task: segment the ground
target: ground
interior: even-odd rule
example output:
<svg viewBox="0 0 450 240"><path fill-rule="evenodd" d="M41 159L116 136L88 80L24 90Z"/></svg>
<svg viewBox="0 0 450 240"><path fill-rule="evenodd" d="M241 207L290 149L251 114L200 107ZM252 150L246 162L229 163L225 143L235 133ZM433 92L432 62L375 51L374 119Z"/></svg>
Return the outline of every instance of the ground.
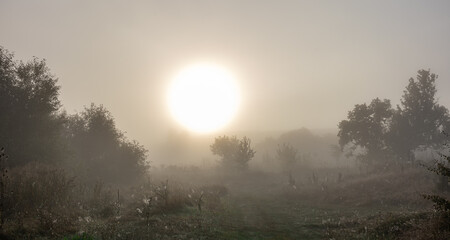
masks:
<svg viewBox="0 0 450 240"><path fill-rule="evenodd" d="M314 176L318 176L315 181L311 171L295 173L296 185L289 185L287 177L282 174L248 172L231 174L211 174L211 175L171 173L171 177L155 174L154 184L146 185L152 188L151 193L161 191L148 204L144 197L145 187L122 193L121 202L114 211L106 208L95 215L92 210L79 217L71 230L50 232L33 230L14 231L13 238L30 239L224 239L447 239L449 235L438 230L433 222L437 216L431 204L421 196L433 189L435 178L422 168L411 168L402 172L352 173L339 170L314 172ZM202 209L198 208L199 193L204 193L201 203ZM168 201L163 200L161 193L167 193Z"/></svg>

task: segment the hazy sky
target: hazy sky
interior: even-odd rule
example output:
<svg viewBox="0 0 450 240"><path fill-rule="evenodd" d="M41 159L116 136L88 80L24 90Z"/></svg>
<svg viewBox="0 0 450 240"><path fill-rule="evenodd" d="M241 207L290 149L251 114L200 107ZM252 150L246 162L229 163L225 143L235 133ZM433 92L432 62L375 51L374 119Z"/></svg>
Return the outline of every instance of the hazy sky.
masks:
<svg viewBox="0 0 450 240"><path fill-rule="evenodd" d="M355 104L367 102L376 97L391 99L394 104L398 103L409 78L416 75L417 69L429 68L438 75L438 95L442 104L450 108L450 1L360 1L229 1L112 1L68 0L40 1L0 0L0 45L15 53L17 59L27 60L34 56L46 59L53 74L60 79L62 104L69 113L81 110L92 102L103 105L112 112L119 128L127 132L128 136L148 146L159 141L175 124L167 109L166 96L168 84L175 73L185 66L200 61L208 61L227 67L237 78L242 90L242 103L236 117L227 127L227 131L267 131L303 128L336 128L339 121L346 118L347 113Z"/></svg>

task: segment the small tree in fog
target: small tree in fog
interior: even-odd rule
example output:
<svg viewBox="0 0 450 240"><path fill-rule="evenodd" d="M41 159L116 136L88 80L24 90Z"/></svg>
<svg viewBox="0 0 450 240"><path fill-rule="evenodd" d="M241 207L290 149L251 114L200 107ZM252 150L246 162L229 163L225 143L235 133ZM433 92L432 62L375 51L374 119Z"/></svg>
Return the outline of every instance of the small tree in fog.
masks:
<svg viewBox="0 0 450 240"><path fill-rule="evenodd" d="M251 140L245 136L241 139L239 139L235 136L231 137L225 135L223 136L217 137L212 145L209 146L213 154L221 157L221 166L228 168L235 168L248 169L248 162L254 157L255 153L251 146Z"/></svg>
<svg viewBox="0 0 450 240"><path fill-rule="evenodd" d="M283 171L288 175L288 179L289 185L290 185L295 188L296 188L295 184L295 180L292 175L292 169L294 168L297 161L297 150L289 144L283 143L282 145L278 145L277 153L277 157L281 164Z"/></svg>
<svg viewBox="0 0 450 240"><path fill-rule="evenodd" d="M297 156L297 150L289 144L283 143L282 145L278 145L278 149L276 150L277 154L277 158L279 161L281 165L284 172L288 174L291 174L291 170L295 167L295 163L296 164L298 159Z"/></svg>

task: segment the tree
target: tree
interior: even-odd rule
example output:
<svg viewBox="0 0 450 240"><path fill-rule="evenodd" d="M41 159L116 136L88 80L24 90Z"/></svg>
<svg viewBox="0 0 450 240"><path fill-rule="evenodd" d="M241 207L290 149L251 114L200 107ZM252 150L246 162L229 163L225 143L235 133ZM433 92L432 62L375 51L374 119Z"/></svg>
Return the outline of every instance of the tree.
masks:
<svg viewBox="0 0 450 240"><path fill-rule="evenodd" d="M292 169L294 168L297 161L297 150L289 144L283 143L282 145L278 145L277 154L278 160L280 161L283 171L287 174L288 178L288 181L289 185L290 185L296 189L295 182L295 180L292 175Z"/></svg>
<svg viewBox="0 0 450 240"><path fill-rule="evenodd" d="M348 113L348 120L344 120L339 123L339 131L338 136L341 149L348 145L352 146L353 153L357 147L361 147L366 153L362 155L364 160L368 161L369 164L374 163L374 161L387 155L388 153L388 147L386 141L386 135L389 130L389 122L393 115L393 111L389 100L381 100L377 97L369 105L365 104L361 104L355 105L354 109Z"/></svg>
<svg viewBox="0 0 450 240"><path fill-rule="evenodd" d="M341 148L349 145L362 147L366 152L364 158L371 161L377 158L387 157L390 154L394 154L401 160L406 161L412 159L412 152L420 146L433 147L439 146L444 140L441 131L448 131L450 128L450 117L447 108L438 104L435 98L436 90L435 82L438 76L427 70L419 70L416 80L410 78L401 100L401 105L395 110L391 109L390 100L384 100L374 99L370 105L363 104L355 106L354 110L350 111L348 115L348 120L341 121L339 124L339 141Z"/></svg>
<svg viewBox="0 0 450 240"><path fill-rule="evenodd" d="M217 137L212 145L209 146L213 154L222 157L221 162L222 166L227 168L231 168L248 169L248 162L254 157L255 153L251 146L251 140L245 136L241 139L237 139L237 136L229 137L225 135Z"/></svg>
<svg viewBox="0 0 450 240"><path fill-rule="evenodd" d="M283 143L282 145L278 145L278 149L276 150L277 154L277 157L280 162L282 166L283 171L287 173L287 174L291 174L291 170L294 168L297 161L297 150L289 144Z"/></svg>
<svg viewBox="0 0 450 240"><path fill-rule="evenodd" d="M10 156L14 158L14 162L9 163L13 166L23 165L30 161L53 162L58 161L64 154L64 148L60 133L65 120L64 115L59 112L60 106L59 97L59 88L56 78L52 76L49 69L46 64L45 60L40 60L36 58L28 62L17 62L12 59L15 56L0 46L0 137L0 145L7 148Z"/></svg>
<svg viewBox="0 0 450 240"><path fill-rule="evenodd" d="M438 104L435 97L436 91L435 82L438 76L427 70L419 70L416 79L410 78L401 100L401 106L398 105L393 117L389 135L389 143L394 153L400 158L404 160L410 160L411 152L421 145L429 147L435 147L441 144L444 140L441 131L450 129L450 120L447 108Z"/></svg>
<svg viewBox="0 0 450 240"><path fill-rule="evenodd" d="M69 117L65 135L69 144L72 155L69 163L75 168L87 173L85 177L89 180L97 180L94 178L101 178L108 182L124 183L131 182L144 173L148 166L146 162L147 154L147 150L141 145L135 141L130 141L125 138L123 133L116 128L114 120L110 112L101 105L99 106L92 104L89 108L85 108L83 112Z"/></svg>

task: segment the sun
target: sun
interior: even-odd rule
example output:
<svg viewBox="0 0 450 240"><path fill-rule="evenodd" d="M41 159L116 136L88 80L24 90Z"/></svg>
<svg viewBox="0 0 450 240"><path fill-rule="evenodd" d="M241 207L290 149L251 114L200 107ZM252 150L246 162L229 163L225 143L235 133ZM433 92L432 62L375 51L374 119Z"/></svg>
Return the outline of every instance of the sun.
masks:
<svg viewBox="0 0 450 240"><path fill-rule="evenodd" d="M170 111L175 120L184 127L191 131L202 133L212 132L221 128L231 121L237 111L240 99L238 87L235 78L226 69L214 64L203 64L194 65L187 67L178 73L173 80L168 93L168 102Z"/></svg>

